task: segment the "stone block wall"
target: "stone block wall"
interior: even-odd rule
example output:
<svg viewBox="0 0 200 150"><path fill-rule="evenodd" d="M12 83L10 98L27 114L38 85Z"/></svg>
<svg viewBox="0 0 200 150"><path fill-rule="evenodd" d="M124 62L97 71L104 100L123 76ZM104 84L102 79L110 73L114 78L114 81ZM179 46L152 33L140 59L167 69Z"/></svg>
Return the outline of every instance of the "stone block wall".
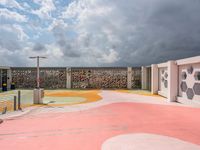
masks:
<svg viewBox="0 0 200 150"><path fill-rule="evenodd" d="M74 67L70 68L66 68L62 67L64 68L40 68L40 86L41 88L50 89L64 89L66 88L71 89L69 88L76 89L123 89L128 88L128 76L130 76L129 79L131 79L129 83L133 89L137 88L137 89L141 88L141 69L139 68L129 68L130 73L128 75L128 68L126 67L112 67L114 68L107 67L85 68L76 68ZM11 68L12 80L15 84L17 89L18 88L35 88L36 86L36 68L14 67L16 68Z"/></svg>

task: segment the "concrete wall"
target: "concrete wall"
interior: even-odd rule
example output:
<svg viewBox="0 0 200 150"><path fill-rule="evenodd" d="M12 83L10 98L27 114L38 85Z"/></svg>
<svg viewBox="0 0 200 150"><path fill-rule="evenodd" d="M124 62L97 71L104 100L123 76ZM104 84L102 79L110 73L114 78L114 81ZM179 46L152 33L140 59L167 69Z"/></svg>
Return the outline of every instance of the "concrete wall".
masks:
<svg viewBox="0 0 200 150"><path fill-rule="evenodd" d="M152 94L158 94L167 98L169 102L178 101L187 103L194 102L200 102L200 56L189 58L179 60L171 61L159 64L155 64L151 66L152 74L152 88L151 90Z"/></svg>
<svg viewBox="0 0 200 150"><path fill-rule="evenodd" d="M188 100L189 102L192 101L196 102L200 102L200 59L198 64L198 62L191 63L193 62L191 61L188 63L185 59L185 63L184 64L180 62L184 62L184 60L177 62L180 64L179 67L178 72L179 74L178 79L179 77L178 84L179 85L178 92L178 100L180 101L184 101Z"/></svg>

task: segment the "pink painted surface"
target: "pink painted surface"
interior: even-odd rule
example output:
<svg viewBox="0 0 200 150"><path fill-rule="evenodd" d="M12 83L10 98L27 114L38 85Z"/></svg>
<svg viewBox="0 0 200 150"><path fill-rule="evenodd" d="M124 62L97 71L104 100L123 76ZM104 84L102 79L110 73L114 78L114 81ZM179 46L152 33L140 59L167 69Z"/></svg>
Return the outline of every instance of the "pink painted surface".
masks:
<svg viewBox="0 0 200 150"><path fill-rule="evenodd" d="M120 134L135 133L151 133L174 137L189 142L200 145L200 109L195 108L161 105L132 103L117 103L115 104L111 104L97 108L78 112L66 113L52 113L33 116L29 115L11 120L5 120L4 123L0 124L0 149L11 150L56 150L100 150L103 142L112 137Z"/></svg>

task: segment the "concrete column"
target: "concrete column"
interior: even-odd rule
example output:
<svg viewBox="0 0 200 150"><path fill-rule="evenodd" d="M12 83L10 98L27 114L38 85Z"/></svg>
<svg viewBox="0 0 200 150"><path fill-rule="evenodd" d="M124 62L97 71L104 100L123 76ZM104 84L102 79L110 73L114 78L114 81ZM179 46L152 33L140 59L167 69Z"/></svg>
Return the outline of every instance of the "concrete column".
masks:
<svg viewBox="0 0 200 150"><path fill-rule="evenodd" d="M44 90L45 89L34 89L33 92L33 103L36 104L43 104Z"/></svg>
<svg viewBox="0 0 200 150"><path fill-rule="evenodd" d="M9 90L11 86L12 80L11 69L8 69L7 72L7 89Z"/></svg>
<svg viewBox="0 0 200 150"><path fill-rule="evenodd" d="M159 78L158 75L158 66L156 64L152 64L151 67L151 72L152 76L151 74L152 81L151 79L152 82L151 87L151 93L154 94L158 94L158 87L159 89L158 85L159 80L158 82L159 79L157 78Z"/></svg>
<svg viewBox="0 0 200 150"><path fill-rule="evenodd" d="M142 67L142 88L143 90L147 90L147 68L143 66Z"/></svg>
<svg viewBox="0 0 200 150"><path fill-rule="evenodd" d="M132 89L132 71L133 73L132 67L128 67L127 70L127 87L128 89Z"/></svg>
<svg viewBox="0 0 200 150"><path fill-rule="evenodd" d="M169 102L173 102L177 100L178 90L178 67L175 61L169 61L168 64L168 91L167 98Z"/></svg>
<svg viewBox="0 0 200 150"><path fill-rule="evenodd" d="M66 79L67 77L66 82L66 87L67 89L71 89L71 68L66 68Z"/></svg>

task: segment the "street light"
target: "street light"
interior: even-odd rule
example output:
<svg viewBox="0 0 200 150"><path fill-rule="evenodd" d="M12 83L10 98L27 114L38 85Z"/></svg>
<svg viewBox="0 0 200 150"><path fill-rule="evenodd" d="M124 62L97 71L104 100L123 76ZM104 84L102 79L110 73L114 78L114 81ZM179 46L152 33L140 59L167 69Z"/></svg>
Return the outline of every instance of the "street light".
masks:
<svg viewBox="0 0 200 150"><path fill-rule="evenodd" d="M36 56L34 57L28 57L31 59L37 59L37 89L41 88L40 87L40 75L39 70L40 72L39 67L39 62L40 58L43 59L48 58L46 57L40 56Z"/></svg>

